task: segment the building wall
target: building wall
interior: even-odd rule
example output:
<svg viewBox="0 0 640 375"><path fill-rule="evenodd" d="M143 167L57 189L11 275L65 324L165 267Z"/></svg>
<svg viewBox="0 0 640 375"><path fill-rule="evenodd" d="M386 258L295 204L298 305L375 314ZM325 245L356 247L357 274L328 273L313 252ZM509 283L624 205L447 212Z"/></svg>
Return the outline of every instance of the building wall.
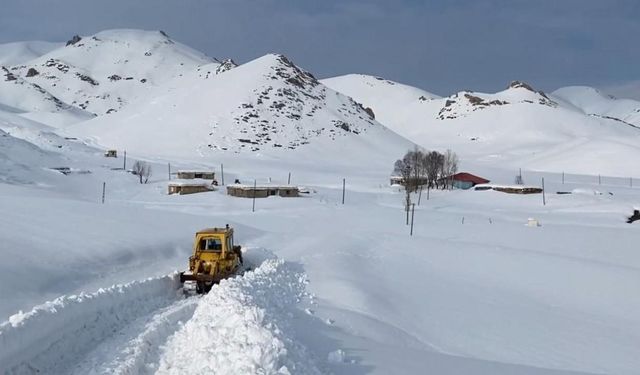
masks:
<svg viewBox="0 0 640 375"><path fill-rule="evenodd" d="M460 189L469 189L475 185L471 182L465 181L460 181L454 180L453 183L453 187Z"/></svg>
<svg viewBox="0 0 640 375"><path fill-rule="evenodd" d="M177 194L181 195L198 193L211 191L210 187L204 186L185 186L169 185L168 189L168 193L169 195L173 194Z"/></svg>
<svg viewBox="0 0 640 375"><path fill-rule="evenodd" d="M268 188L260 187L255 189L251 188L240 188L231 186L227 186L227 194L236 197L253 198L255 193L255 198L266 198L270 196L291 197L298 197L298 190L294 188L286 189L277 188L277 187L272 188Z"/></svg>
<svg viewBox="0 0 640 375"><path fill-rule="evenodd" d="M213 172L197 172L193 171L185 172L179 172L181 171L177 172L177 178L180 179L193 179L197 178L211 180L215 179L215 173Z"/></svg>

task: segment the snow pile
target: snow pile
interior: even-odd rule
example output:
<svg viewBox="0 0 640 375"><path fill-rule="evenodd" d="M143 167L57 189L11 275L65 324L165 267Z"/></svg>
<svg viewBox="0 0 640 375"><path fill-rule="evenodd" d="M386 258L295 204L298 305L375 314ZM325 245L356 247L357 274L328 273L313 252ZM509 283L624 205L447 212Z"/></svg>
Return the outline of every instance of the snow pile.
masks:
<svg viewBox="0 0 640 375"><path fill-rule="evenodd" d="M179 286L176 275L170 275L165 277L143 280L99 290L94 293L82 293L77 295L63 296L35 307L27 313L19 312L0 324L0 367L9 373L42 372L59 373L66 372L64 366L73 363L73 358L81 358L91 344L100 341L136 318L163 306L167 306L176 299L176 290Z"/></svg>
<svg viewBox="0 0 640 375"><path fill-rule="evenodd" d="M296 312L296 305L305 294L306 277L282 260L268 259L258 268L240 277L223 281L205 296L189 322L169 340L158 373L163 374L205 373L228 374L309 374L320 373L304 347L294 339L289 321Z"/></svg>

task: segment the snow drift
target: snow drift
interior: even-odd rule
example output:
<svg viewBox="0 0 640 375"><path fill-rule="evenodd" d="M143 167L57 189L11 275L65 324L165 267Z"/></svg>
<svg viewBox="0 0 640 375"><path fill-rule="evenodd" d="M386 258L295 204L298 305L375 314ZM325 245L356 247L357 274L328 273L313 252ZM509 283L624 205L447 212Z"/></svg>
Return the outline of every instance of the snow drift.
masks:
<svg viewBox="0 0 640 375"><path fill-rule="evenodd" d="M224 280L205 296L189 322L168 341L158 374L210 373L229 374L320 374L305 347L295 340L290 323L296 305L305 294L305 276L288 263L277 259L268 259L257 269L248 272L242 277Z"/></svg>

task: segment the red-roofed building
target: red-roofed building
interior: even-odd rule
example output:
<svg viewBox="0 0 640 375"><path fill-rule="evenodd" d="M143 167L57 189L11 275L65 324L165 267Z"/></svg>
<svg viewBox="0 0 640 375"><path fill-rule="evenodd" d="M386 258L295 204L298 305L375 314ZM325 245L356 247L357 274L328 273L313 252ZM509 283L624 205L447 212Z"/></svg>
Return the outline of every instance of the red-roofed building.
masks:
<svg viewBox="0 0 640 375"><path fill-rule="evenodd" d="M468 189L476 185L489 183L490 181L484 178L465 172L461 172L453 175L446 178L447 180L451 181L453 187L461 189Z"/></svg>

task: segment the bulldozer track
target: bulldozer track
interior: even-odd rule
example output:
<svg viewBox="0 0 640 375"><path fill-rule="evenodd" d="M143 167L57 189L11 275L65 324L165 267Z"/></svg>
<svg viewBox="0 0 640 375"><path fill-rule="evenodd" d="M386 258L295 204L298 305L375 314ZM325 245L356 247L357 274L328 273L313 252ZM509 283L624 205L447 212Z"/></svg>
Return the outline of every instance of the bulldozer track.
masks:
<svg viewBox="0 0 640 375"><path fill-rule="evenodd" d="M175 274L166 277L135 282L116 286L93 293L63 297L36 307L30 312L0 325L0 366L3 374L58 374L62 373L77 374L131 374L146 373L152 370L159 357L159 349L166 339L180 327L180 323L189 320L200 300L200 296L186 297L181 293Z"/></svg>

